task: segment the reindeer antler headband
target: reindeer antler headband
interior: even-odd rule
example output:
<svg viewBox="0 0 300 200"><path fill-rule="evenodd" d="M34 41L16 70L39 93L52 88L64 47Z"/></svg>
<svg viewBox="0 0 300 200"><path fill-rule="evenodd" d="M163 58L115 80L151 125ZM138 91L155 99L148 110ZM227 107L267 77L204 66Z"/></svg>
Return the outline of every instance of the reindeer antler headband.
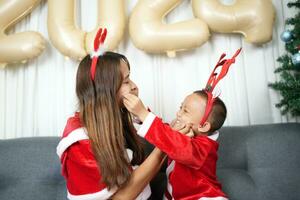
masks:
<svg viewBox="0 0 300 200"><path fill-rule="evenodd" d="M105 40L107 34L107 30L105 27L103 30L103 34L102 32L102 28L99 28L99 29L95 37L94 42L94 50L91 55L92 61L91 67L90 69L90 73L92 81L94 81L96 72L97 61L98 61L99 56L104 54L105 50L103 47L103 44Z"/></svg>
<svg viewBox="0 0 300 200"><path fill-rule="evenodd" d="M210 76L206 85L205 89L204 89L207 95L207 102L204 115L200 123L201 126L206 122L207 118L208 118L213 106L213 104L215 100L219 95L220 94L213 94L215 87L221 79L225 77L228 71L230 66L234 63L235 63L235 59L239 54L241 50L241 48L239 48L233 56L232 58L228 59L223 59L226 55L224 52L220 57L220 58ZM217 74L216 69L222 65L220 73L218 73Z"/></svg>

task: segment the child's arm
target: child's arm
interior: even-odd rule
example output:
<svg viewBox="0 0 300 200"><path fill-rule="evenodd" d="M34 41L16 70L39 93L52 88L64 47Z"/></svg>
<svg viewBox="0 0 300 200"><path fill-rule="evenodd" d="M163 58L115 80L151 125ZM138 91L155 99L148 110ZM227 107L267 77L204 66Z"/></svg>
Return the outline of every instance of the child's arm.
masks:
<svg viewBox="0 0 300 200"><path fill-rule="evenodd" d="M162 151L157 148L155 148L152 152L142 164L137 168L133 171L128 182L117 191L111 198L111 199L116 200L131 200L136 198L143 190L146 186L156 174L159 170L164 161L166 156Z"/></svg>
<svg viewBox="0 0 300 200"><path fill-rule="evenodd" d="M172 159L195 168L200 168L207 157L212 145L210 142L203 137L197 137L197 139L193 139L186 136L178 132L179 131L172 130L170 126L165 124L157 117L153 114L147 111L139 98L133 95L125 95L124 104L129 111L140 118L143 123L138 132L138 134L160 149L168 155Z"/></svg>

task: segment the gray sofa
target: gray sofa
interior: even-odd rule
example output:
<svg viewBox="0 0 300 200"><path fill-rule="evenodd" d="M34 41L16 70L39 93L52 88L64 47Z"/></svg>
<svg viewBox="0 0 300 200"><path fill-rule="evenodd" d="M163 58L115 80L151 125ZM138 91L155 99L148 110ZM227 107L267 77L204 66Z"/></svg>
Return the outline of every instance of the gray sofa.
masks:
<svg viewBox="0 0 300 200"><path fill-rule="evenodd" d="M219 140L220 145L218 167L217 173L224 190L232 200L300 200L300 123L291 123L289 124L276 124L238 127L226 127L222 128ZM65 183L60 174L60 166L59 161L55 153L55 148L59 140L59 137L37 137L33 138L27 138L0 140L0 200L66 200L66 194ZM165 165L151 183L153 194L151 199L160 200L166 184L164 169ZM149 153L153 147L147 143L145 144L146 152Z"/></svg>

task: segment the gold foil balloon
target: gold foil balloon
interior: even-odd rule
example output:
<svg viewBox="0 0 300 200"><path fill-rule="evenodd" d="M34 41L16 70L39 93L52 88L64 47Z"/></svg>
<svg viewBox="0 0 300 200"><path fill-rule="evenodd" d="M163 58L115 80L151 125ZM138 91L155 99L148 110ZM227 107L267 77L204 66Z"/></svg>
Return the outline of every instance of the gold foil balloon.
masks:
<svg viewBox="0 0 300 200"><path fill-rule="evenodd" d="M275 11L271 0L235 0L234 4L230 5L225 5L220 2L220 0L192 0L192 4L194 15L199 18L205 21L213 32L226 33L240 33L244 35L247 42L256 44L260 44L268 42L272 39L272 33L273 25L275 17Z"/></svg>
<svg viewBox="0 0 300 200"><path fill-rule="evenodd" d="M94 38L97 31L99 27L107 28L108 32L107 38L104 45L108 50L112 50L116 48L122 39L124 33L125 25L125 11L124 4L122 0L98 0L98 8L97 27L92 31L88 33L78 28L75 24L75 4L74 0L48 0L48 31L50 39L52 43L63 55L80 60L86 55L91 52Z"/></svg>
<svg viewBox="0 0 300 200"><path fill-rule="evenodd" d="M51 42L57 50L58 50L65 56L80 60L86 55L85 46L85 32L75 26L75 19L74 21L75 13L75 4L74 0L48 0L48 34Z"/></svg>
<svg viewBox="0 0 300 200"><path fill-rule="evenodd" d="M43 51L45 47L45 41L43 37L40 33L32 31L23 32L10 35L7 35L6 32L9 28L19 21L32 11L40 2L40 0L1 0L0 3L0 66L3 67L10 63L26 62L29 59L39 56Z"/></svg>
<svg viewBox="0 0 300 200"><path fill-rule="evenodd" d="M150 53L161 53L166 52L170 57L174 57L176 51L186 50L200 46L208 40L210 35L208 27L206 23L199 19L194 19L172 24L165 24L163 21L164 16L166 15L182 1L180 0L140 0L135 7L132 12L129 23L129 30L132 41L136 47Z"/></svg>
<svg viewBox="0 0 300 200"><path fill-rule="evenodd" d="M270 41L272 37L272 30L275 17L275 12L271 0L237 0L231 5L224 5L218 0L192 0L193 13L198 18L170 24L164 24L163 18L182 1L180 0L139 0L132 12L129 23L129 29L131 38L135 46L140 49L150 53L167 53L168 56L173 57L176 55L176 51L188 50L200 46L209 39L209 27L213 32L228 33L240 33L244 35L246 40L251 43L260 44ZM63 55L80 60L86 55L92 51L93 39L99 27L107 28L108 32L108 36L104 45L107 50L114 50L123 38L126 21L124 0L98 0L98 9L97 26L92 32L86 32L78 28L75 24L75 0L48 0L48 30L50 39L52 43ZM39 4L41 0L0 0L0 66L4 67L7 63L24 62L41 54L45 47L45 41L41 34L31 31L8 35L5 33L10 27L32 11L35 6Z"/></svg>
<svg viewBox="0 0 300 200"><path fill-rule="evenodd" d="M126 20L125 7L124 0L100 0L98 4L98 13L97 26L99 26L92 31L93 32L87 33L85 44L88 52L89 53L92 51L93 47L93 43L95 35L98 30L99 27L107 28L108 33L104 43L107 50L112 50L116 49L123 38L125 30Z"/></svg>

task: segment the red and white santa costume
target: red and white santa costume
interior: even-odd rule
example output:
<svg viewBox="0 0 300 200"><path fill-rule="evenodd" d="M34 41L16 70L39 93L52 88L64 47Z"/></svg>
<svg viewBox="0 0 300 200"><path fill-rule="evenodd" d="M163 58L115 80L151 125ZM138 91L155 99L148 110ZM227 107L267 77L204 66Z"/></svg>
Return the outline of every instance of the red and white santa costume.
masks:
<svg viewBox="0 0 300 200"><path fill-rule="evenodd" d="M216 141L218 134L217 132L211 136L198 136L191 138L171 129L169 125L165 124L157 117L153 113L149 113L138 131L138 134L167 154L169 158L167 171L168 183L167 191L164 199L185 200L228 200L221 188L221 184L217 181L216 174L216 168L218 144Z"/></svg>
<svg viewBox="0 0 300 200"><path fill-rule="evenodd" d="M57 153L60 158L62 166L62 175L66 178L67 187L68 199L73 200L103 200L107 199L117 191L117 188L115 188L108 190L105 184L101 180L101 172L97 165L95 158L91 149L90 142L85 130L81 125L78 112L74 116L68 119L62 138L57 147ZM147 185L144 190L137 198L139 200L145 200L149 197L151 193L149 185ZM129 149L127 149L128 157L132 160L132 151ZM136 168L137 166L132 167Z"/></svg>

